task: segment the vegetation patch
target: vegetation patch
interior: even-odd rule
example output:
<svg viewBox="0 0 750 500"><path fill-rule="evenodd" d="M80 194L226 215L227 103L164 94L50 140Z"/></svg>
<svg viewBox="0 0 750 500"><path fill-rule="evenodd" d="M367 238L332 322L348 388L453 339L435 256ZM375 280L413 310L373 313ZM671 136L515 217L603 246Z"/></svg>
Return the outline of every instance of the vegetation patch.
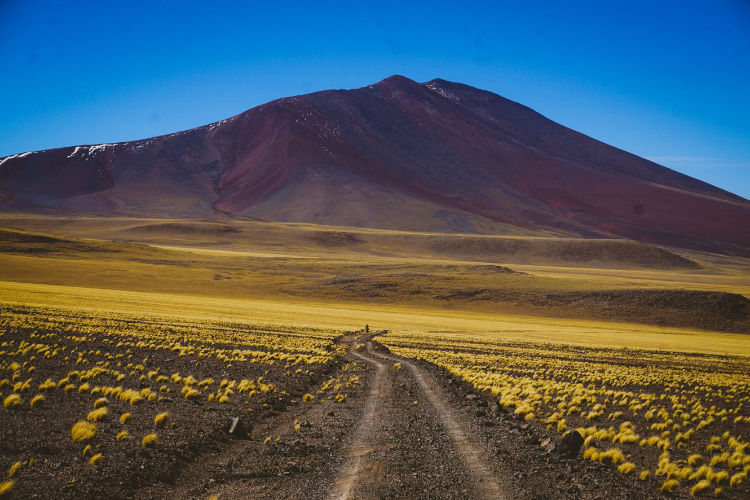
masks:
<svg viewBox="0 0 750 500"><path fill-rule="evenodd" d="M750 402L750 357L707 355L648 350L600 348L508 340L499 335L391 333L378 339L397 355L426 361L444 369L489 396L519 420L542 427L560 437L573 428L585 438L582 458L610 467L635 481L648 481L653 489L684 494L719 488L731 496L746 497L749 493L747 476L750 471L750 417L747 407Z"/></svg>
<svg viewBox="0 0 750 500"><path fill-rule="evenodd" d="M332 342L341 332L333 330L259 326L218 321L183 319L158 315L86 312L59 308L4 305L0 310L0 398L4 403L0 411L0 464L12 469L13 482L3 486L20 498L36 495L47 497L94 497L131 496L138 487L157 481L170 481L182 462L217 446L226 440L225 425L234 416L251 422L283 409L293 400L315 392L315 398L328 389L337 391L357 382L356 378L336 381L325 379L340 348Z"/></svg>

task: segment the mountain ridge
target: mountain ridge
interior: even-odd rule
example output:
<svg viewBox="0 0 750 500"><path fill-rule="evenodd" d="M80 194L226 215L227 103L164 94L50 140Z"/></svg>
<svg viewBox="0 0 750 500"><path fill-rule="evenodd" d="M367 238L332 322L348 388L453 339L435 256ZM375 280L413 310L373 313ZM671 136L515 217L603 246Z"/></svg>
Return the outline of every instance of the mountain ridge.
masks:
<svg viewBox="0 0 750 500"><path fill-rule="evenodd" d="M121 143L66 147L0 158L0 211L49 211L76 214L200 217L232 216L268 220L328 223L369 227L392 227L396 218L404 219L403 229L501 233L511 227L534 232L587 237L622 237L651 243L688 247L750 247L750 202L734 194L609 145L558 124L526 106L481 89L440 79L419 83L396 74L375 84L352 90L328 90L271 101L221 121L171 134Z"/></svg>

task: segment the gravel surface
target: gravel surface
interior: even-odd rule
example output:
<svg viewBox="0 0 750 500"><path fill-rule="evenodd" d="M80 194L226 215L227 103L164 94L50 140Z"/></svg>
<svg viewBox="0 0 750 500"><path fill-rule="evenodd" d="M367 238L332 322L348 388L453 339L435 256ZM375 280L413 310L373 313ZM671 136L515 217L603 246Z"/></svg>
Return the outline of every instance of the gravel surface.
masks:
<svg viewBox="0 0 750 500"><path fill-rule="evenodd" d="M359 384L352 386L347 399L342 402L322 398L309 403L300 402L254 426L247 440L232 441L221 450L207 452L168 482L158 483L138 492L137 498L207 498L215 495L222 498L527 498L531 499L582 498L590 499L663 497L652 486L624 476L609 467L582 460L580 456L567 460L549 449L548 433L543 427L516 418L499 407L495 401L431 364L397 358L368 335L352 334L339 340L350 346L339 365L346 376L359 375Z"/></svg>

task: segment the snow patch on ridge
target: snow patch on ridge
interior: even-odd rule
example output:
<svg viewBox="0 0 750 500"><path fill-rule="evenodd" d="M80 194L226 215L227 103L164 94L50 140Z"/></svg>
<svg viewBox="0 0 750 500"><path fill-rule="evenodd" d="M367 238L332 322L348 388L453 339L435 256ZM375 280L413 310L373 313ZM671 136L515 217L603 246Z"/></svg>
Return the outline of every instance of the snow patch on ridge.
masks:
<svg viewBox="0 0 750 500"><path fill-rule="evenodd" d="M301 124L314 131L319 141L324 142L344 143L343 132L338 123L333 123L318 110L308 103L303 102L297 98L286 98L279 101L285 104L296 104L302 108L295 119L295 123Z"/></svg>
<svg viewBox="0 0 750 500"><path fill-rule="evenodd" d="M147 139L143 140L137 141L130 147L131 151L134 151L142 149L147 146L155 142L155 140L153 139Z"/></svg>
<svg viewBox="0 0 750 500"><path fill-rule="evenodd" d="M76 146L75 148L66 158L70 159L71 158L75 157L78 152L85 149L84 147L80 146Z"/></svg>
<svg viewBox="0 0 750 500"><path fill-rule="evenodd" d="M30 155L34 154L36 152L23 152L25 153L14 154L16 155L11 155L0 160L0 166L1 166L8 161L12 159L23 158Z"/></svg>
<svg viewBox="0 0 750 500"><path fill-rule="evenodd" d="M462 99L455 94L446 90L435 83L430 82L425 84L425 87L437 93L443 97L455 102L460 103Z"/></svg>
<svg viewBox="0 0 750 500"><path fill-rule="evenodd" d="M73 158L77 156L81 156L85 159L89 158L99 153L104 151L108 147L116 145L109 143L100 144L91 146L76 146L74 149L66 158L69 159Z"/></svg>
<svg viewBox="0 0 750 500"><path fill-rule="evenodd" d="M232 117L210 124L208 128L210 130L209 131L213 130L219 126L231 121L236 117Z"/></svg>
<svg viewBox="0 0 750 500"><path fill-rule="evenodd" d="M106 148L110 146L114 146L114 144L110 144L104 143L106 144L100 144L92 146L89 147L88 154L90 156L105 151Z"/></svg>

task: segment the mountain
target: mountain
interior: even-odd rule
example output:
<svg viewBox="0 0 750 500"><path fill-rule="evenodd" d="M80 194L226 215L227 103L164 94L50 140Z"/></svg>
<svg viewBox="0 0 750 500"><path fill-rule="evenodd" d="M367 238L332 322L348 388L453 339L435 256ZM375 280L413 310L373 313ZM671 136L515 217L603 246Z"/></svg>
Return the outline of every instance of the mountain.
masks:
<svg viewBox="0 0 750 500"><path fill-rule="evenodd" d="M717 248L750 247L750 201L591 138L556 123L529 108L488 91L438 79L421 84L401 76L392 76L374 85L352 90L330 90L272 101L225 120L182 132L138 141L70 147L14 155L0 159L0 211L191 218L238 217L370 227L461 232L572 235L588 237L618 237L682 247Z"/></svg>

